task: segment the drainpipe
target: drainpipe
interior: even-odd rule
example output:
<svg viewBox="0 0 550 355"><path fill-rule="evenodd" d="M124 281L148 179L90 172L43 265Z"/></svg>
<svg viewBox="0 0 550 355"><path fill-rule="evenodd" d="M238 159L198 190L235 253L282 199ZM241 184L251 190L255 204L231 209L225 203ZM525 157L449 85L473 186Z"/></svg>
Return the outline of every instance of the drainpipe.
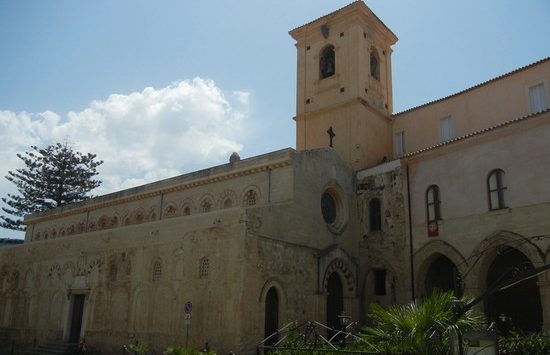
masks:
<svg viewBox="0 0 550 355"><path fill-rule="evenodd" d="M409 170L409 166L410 165L406 164L406 172L407 194L407 205L408 211L409 227L410 261L411 294L413 303L415 300L415 283L414 266L413 237L412 224L411 201L410 187Z"/></svg>

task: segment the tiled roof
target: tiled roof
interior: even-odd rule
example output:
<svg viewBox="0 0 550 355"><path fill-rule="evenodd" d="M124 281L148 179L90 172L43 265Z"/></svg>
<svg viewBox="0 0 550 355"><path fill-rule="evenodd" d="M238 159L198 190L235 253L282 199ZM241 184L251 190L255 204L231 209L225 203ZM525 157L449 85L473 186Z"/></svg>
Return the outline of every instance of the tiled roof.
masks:
<svg viewBox="0 0 550 355"><path fill-rule="evenodd" d="M465 93L486 85L514 74L521 71L528 69L543 63L550 61L550 57L547 57L540 60L522 67L516 69L510 72L506 73L494 78L478 84L469 88L463 90L445 97L413 107L397 113L393 113L392 117L396 118L395 117L408 112L425 107L429 105L443 101Z"/></svg>
<svg viewBox="0 0 550 355"><path fill-rule="evenodd" d="M493 131L498 129L531 119L550 112L550 108L542 111L517 118L507 121L476 131L470 133L459 137L454 138L450 140L438 143L433 145L410 153L403 155L402 158L406 158L415 156L425 152L429 151L461 141Z"/></svg>

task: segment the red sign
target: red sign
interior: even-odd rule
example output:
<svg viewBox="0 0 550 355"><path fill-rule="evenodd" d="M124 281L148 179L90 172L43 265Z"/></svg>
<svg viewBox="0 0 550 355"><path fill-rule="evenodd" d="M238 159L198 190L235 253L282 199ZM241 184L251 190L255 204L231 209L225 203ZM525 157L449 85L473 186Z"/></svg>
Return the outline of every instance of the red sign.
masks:
<svg viewBox="0 0 550 355"><path fill-rule="evenodd" d="M437 221L430 221L428 224L428 236L430 237L434 237L438 236L438 225Z"/></svg>

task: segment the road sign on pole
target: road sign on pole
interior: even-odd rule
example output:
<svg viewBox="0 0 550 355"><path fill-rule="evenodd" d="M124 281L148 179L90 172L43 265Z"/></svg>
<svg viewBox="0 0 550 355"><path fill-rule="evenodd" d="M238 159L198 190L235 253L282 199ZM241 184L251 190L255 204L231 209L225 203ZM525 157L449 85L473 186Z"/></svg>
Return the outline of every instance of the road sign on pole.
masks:
<svg viewBox="0 0 550 355"><path fill-rule="evenodd" d="M185 314L190 314L192 310L192 303L189 301L185 303L184 310Z"/></svg>

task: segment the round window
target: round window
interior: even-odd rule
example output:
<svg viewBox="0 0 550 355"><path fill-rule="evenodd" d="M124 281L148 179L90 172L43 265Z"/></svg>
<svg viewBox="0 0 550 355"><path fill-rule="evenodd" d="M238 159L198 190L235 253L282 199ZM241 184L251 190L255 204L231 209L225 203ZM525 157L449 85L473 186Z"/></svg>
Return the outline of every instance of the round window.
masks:
<svg viewBox="0 0 550 355"><path fill-rule="evenodd" d="M343 199L344 194L339 186L331 186L324 191L321 197L321 210L323 219L331 233L336 234L341 234L345 228L347 220L347 205Z"/></svg>
<svg viewBox="0 0 550 355"><path fill-rule="evenodd" d="M330 193L326 192L322 195L321 201L321 205L322 213L324 220L327 224L333 224L336 219L336 203L333 196Z"/></svg>

